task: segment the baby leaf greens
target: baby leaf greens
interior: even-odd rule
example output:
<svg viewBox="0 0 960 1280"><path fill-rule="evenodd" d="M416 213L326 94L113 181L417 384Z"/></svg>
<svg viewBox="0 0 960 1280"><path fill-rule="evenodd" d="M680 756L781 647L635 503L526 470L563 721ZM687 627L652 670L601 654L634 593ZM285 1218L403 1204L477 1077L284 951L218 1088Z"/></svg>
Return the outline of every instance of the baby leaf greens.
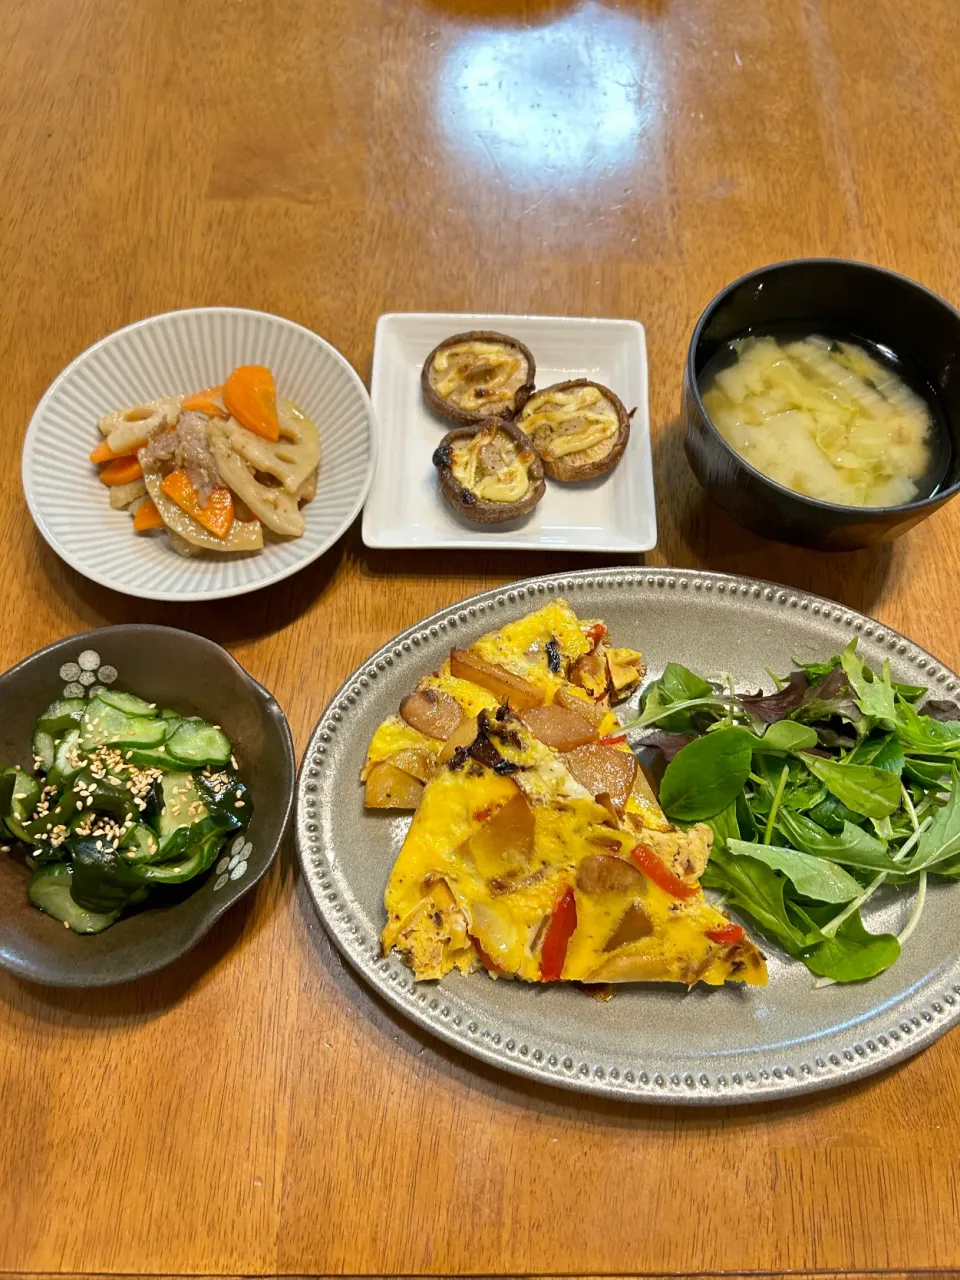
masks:
<svg viewBox="0 0 960 1280"><path fill-rule="evenodd" d="M926 689L894 682L887 661L878 673L863 663L855 641L825 663L799 663L789 675L775 676L773 693L736 694L729 676L715 682L674 663L646 690L638 717L623 727L634 743L661 750L666 761L659 798L666 817L680 825L706 821L713 830L712 853L701 881L824 982L859 981L876 975L896 961L924 906L928 876L960 880L960 707L925 699ZM900 936L870 933L860 914L877 894L913 894L913 909Z"/></svg>
<svg viewBox="0 0 960 1280"><path fill-rule="evenodd" d="M712 817L736 800L748 778L752 761L751 735L742 728L730 727L696 739L678 753L667 767L660 786L661 805L669 818L682 822L692 822Z"/></svg>

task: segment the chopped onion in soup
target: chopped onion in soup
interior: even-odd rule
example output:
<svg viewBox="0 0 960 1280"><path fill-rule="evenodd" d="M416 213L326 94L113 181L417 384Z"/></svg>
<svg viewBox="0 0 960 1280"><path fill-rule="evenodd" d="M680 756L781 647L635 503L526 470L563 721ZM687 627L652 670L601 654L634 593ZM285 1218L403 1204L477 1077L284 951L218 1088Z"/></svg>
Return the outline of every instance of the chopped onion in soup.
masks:
<svg viewBox="0 0 960 1280"><path fill-rule="evenodd" d="M857 345L816 336L782 342L771 336L737 339L724 351L735 350L737 360L711 375L708 367L701 398L713 423L732 448L759 471L788 488L812 498L838 504L869 507L899 505L915 499L932 462L934 423L929 407L904 381Z"/></svg>

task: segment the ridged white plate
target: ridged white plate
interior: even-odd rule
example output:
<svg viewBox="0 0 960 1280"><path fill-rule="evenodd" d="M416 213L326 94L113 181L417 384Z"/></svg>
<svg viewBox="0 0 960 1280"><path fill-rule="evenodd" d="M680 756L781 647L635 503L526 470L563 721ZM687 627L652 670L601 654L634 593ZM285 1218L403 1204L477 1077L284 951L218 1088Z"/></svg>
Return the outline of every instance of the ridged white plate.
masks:
<svg viewBox="0 0 960 1280"><path fill-rule="evenodd" d="M360 378L343 356L320 336L288 320L261 312L230 308L202 308L161 314L120 329L86 350L61 373L42 398L29 425L23 450L22 475L27 504L38 529L55 552L76 570L100 584L138 597L176 601L215 599L246 593L287 577L321 556L353 522L366 498L374 466L375 436L371 403ZM234 366L247 363L264 364L273 370L280 395L295 402L316 423L322 442L316 497L305 507L306 533L298 539L268 543L261 552L238 556L210 555L188 560L174 553L163 536L134 536L130 514L113 510L88 455L101 438L97 420L111 410L167 394L185 393L221 383Z"/></svg>

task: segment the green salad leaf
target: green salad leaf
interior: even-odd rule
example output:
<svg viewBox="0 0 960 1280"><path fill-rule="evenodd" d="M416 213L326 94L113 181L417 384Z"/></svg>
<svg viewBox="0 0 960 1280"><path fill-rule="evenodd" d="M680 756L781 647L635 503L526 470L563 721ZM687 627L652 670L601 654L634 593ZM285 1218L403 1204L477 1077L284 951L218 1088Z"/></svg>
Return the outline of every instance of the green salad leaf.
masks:
<svg viewBox="0 0 960 1280"><path fill-rule="evenodd" d="M951 788L947 802L936 814L928 827L923 832L908 866L911 873L934 869L960 855L960 774L954 765L951 775Z"/></svg>
<svg viewBox="0 0 960 1280"><path fill-rule="evenodd" d="M897 711L894 691L891 684L889 661L885 661L881 678L868 678L863 662L856 653L857 639L854 638L840 656L840 661L849 683L855 694L857 703L862 712L884 727L893 730L897 723Z"/></svg>
<svg viewBox="0 0 960 1280"><path fill-rule="evenodd" d="M848 821L844 821L839 834L826 830L806 815L784 809L778 814L777 822L784 836L797 848L810 855L874 874L881 871L895 872L899 868L888 852L886 844Z"/></svg>
<svg viewBox="0 0 960 1280"><path fill-rule="evenodd" d="M829 792L853 811L866 817L881 819L895 812L901 802L902 794L898 778L889 771L869 765L852 764L804 754L803 759L810 771L825 785Z"/></svg>
<svg viewBox="0 0 960 1280"><path fill-rule="evenodd" d="M927 756L948 753L955 756L960 750L960 721L939 721L929 716L918 713L909 702L901 700L898 709L898 735L905 752Z"/></svg>
<svg viewBox="0 0 960 1280"><path fill-rule="evenodd" d="M788 882L765 864L753 858L734 855L724 850L717 850L712 853L701 879L703 886L722 891L728 905L739 909L750 915L763 933L777 942L791 955L798 956L809 941L809 933L796 925L789 915L784 897L784 888Z"/></svg>
<svg viewBox="0 0 960 1280"><path fill-rule="evenodd" d="M660 804L669 819L681 822L694 822L713 817L734 802L743 789L750 772L752 756L751 734L741 727L731 726L698 738L680 750L666 768L660 786Z"/></svg>
<svg viewBox="0 0 960 1280"><path fill-rule="evenodd" d="M850 902L861 894L862 886L854 877L833 862L785 847L746 842L738 839L727 840L727 848L738 857L749 856L786 875L800 895L822 902L840 904Z"/></svg>
<svg viewBox="0 0 960 1280"><path fill-rule="evenodd" d="M817 746L819 740L816 730L809 726L786 719L771 723L754 747L754 751L771 751L781 753L788 753L810 749Z"/></svg>
<svg viewBox="0 0 960 1280"><path fill-rule="evenodd" d="M825 938L805 952L802 958L807 967L814 973L841 983L867 979L875 976L892 965L900 956L900 944L896 936L889 934L872 934L867 931L857 910L845 920L833 937Z"/></svg>

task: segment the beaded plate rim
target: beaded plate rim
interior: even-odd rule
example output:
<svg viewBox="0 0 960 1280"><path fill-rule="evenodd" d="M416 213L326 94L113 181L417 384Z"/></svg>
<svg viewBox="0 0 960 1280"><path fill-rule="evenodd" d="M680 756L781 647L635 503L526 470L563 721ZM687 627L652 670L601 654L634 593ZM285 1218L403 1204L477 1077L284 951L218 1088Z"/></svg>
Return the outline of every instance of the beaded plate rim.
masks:
<svg viewBox="0 0 960 1280"><path fill-rule="evenodd" d="M414 984L411 973L396 956L382 957L378 941L352 914L337 888L337 878L318 823L320 791L330 745L362 697L375 687L378 675L396 662L414 658L423 642L487 614L512 613L548 596L576 597L608 589L633 588L648 598L669 591L750 597L777 614L781 609L807 611L869 637L917 668L926 682L954 695L960 688L960 676L898 631L830 599L761 579L715 572L673 569L617 568L606 570L584 570L533 578L484 592L435 612L388 641L349 676L330 700L313 731L303 756L297 784L296 837L298 860L315 909L340 954L394 1008L452 1046L488 1064L553 1086L630 1101L691 1105L729 1105L806 1094L859 1080L913 1056L960 1022L960 955L954 957L944 973L932 974L886 1012L884 1029L851 1041L846 1047L792 1061L762 1061L760 1050L743 1050L751 1065L742 1071L649 1072L633 1064L588 1062L546 1051L452 1011L441 987Z"/></svg>

